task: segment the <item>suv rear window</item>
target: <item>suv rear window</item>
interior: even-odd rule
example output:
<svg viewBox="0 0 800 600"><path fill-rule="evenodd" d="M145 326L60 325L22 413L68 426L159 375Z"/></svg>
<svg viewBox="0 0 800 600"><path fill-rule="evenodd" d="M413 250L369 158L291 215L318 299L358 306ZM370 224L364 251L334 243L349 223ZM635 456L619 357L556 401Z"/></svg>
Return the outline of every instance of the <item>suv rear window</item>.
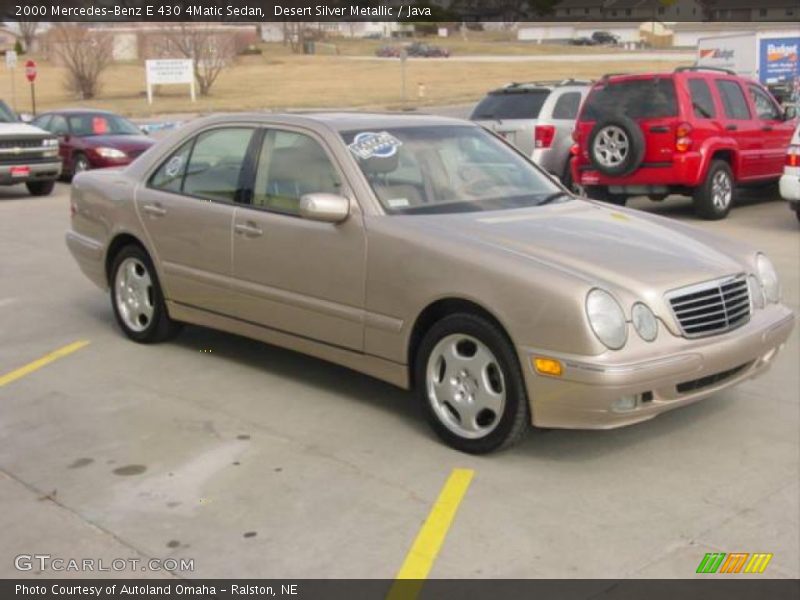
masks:
<svg viewBox="0 0 800 600"><path fill-rule="evenodd" d="M581 119L585 121L596 121L615 115L622 115L634 119L647 119L677 116L678 110L674 83L672 79L660 78L651 78L611 82L594 88L587 99Z"/></svg>
<svg viewBox="0 0 800 600"><path fill-rule="evenodd" d="M545 101L550 93L548 89L534 91L516 92L502 92L490 93L477 105L472 114L471 119L476 120L536 119Z"/></svg>

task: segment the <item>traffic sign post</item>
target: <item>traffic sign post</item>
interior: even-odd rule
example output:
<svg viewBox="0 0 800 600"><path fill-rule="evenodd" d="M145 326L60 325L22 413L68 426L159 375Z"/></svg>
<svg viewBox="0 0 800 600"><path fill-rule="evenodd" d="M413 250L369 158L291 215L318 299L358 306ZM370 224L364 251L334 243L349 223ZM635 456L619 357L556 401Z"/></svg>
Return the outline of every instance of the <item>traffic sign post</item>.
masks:
<svg viewBox="0 0 800 600"><path fill-rule="evenodd" d="M7 69L10 73L11 85L12 107L15 112L17 109L16 103L15 82L15 71L17 64L17 53L13 50L8 50L5 55L5 60Z"/></svg>
<svg viewBox="0 0 800 600"><path fill-rule="evenodd" d="M29 58L25 63L25 73L26 77L30 83L31 89L32 113L34 117L36 114L35 91L35 80L37 76L37 66L35 61Z"/></svg>

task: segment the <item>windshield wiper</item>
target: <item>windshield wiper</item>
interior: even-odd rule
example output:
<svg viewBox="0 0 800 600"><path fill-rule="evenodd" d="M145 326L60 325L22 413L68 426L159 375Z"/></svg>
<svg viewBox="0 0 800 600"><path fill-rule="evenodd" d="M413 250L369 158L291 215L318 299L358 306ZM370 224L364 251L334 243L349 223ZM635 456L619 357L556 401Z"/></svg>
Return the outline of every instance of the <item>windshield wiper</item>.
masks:
<svg viewBox="0 0 800 600"><path fill-rule="evenodd" d="M563 191L559 191L550 194L544 197L541 201L536 204L536 206L540 206L551 203L551 202L562 197L571 197L568 193Z"/></svg>

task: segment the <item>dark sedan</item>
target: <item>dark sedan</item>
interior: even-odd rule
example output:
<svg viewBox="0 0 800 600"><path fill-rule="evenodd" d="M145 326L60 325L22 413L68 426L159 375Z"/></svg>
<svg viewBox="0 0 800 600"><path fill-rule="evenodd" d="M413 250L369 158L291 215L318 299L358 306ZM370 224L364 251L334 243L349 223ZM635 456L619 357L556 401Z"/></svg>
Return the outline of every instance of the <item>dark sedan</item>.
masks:
<svg viewBox="0 0 800 600"><path fill-rule="evenodd" d="M94 110L73 109L45 113L38 116L33 120L32 124L58 136L60 153L63 160L64 175L69 176L90 169L125 166L153 145L154 141L128 120L110 112Z"/></svg>

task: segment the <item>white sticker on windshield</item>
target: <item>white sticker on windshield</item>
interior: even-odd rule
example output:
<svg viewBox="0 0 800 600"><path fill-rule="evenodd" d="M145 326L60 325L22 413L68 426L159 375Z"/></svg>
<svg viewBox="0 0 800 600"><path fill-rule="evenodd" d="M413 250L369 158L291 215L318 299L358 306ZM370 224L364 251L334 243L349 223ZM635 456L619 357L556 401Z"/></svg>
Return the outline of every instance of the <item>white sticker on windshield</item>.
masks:
<svg viewBox="0 0 800 600"><path fill-rule="evenodd" d="M348 147L355 155L364 160L375 157L380 158L386 158L395 155L402 142L387 132L363 132L356 134L353 141Z"/></svg>
<svg viewBox="0 0 800 600"><path fill-rule="evenodd" d="M170 177L174 177L178 175L182 167L183 162L183 158L180 154L171 158L168 162L165 168L166 175Z"/></svg>
<svg viewBox="0 0 800 600"><path fill-rule="evenodd" d="M387 203L390 208L397 208L408 207L410 203L407 198L392 198L387 200Z"/></svg>

